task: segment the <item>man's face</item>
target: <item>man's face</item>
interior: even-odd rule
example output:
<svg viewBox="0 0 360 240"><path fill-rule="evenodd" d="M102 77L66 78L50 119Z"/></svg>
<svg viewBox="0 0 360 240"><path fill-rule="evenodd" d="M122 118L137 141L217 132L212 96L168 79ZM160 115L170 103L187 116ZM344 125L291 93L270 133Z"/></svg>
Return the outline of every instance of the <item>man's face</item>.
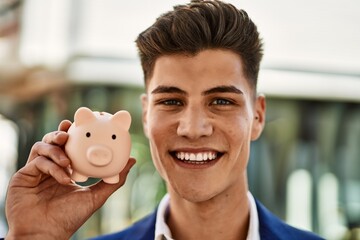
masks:
<svg viewBox="0 0 360 240"><path fill-rule="evenodd" d="M147 95L142 97L143 107L143 121L145 133L149 139L154 165L167 184L169 192L193 202L205 201L220 194L228 192L241 187L246 189L246 168L249 156L249 148L251 140L258 138L262 130L264 122L265 106L264 97L258 97L254 101L253 91L244 76L240 57L231 51L221 50L205 50L194 56L177 55L163 56L157 59L152 77L148 80Z"/></svg>

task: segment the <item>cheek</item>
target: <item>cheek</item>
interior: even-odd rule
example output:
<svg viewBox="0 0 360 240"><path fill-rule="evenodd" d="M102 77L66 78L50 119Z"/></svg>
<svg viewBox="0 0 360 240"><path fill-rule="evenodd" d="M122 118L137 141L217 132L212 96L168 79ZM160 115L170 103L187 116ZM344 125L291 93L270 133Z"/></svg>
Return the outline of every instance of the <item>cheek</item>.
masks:
<svg viewBox="0 0 360 240"><path fill-rule="evenodd" d="M150 120L148 123L148 129L149 137L158 144L164 144L164 139L167 139L173 136L174 132L176 135L176 120L173 116L169 116L169 114L161 114L155 111L150 115L153 117L148 119Z"/></svg>
<svg viewBox="0 0 360 240"><path fill-rule="evenodd" d="M152 119L152 121L148 122L148 137L149 139L152 158L154 165L158 171L162 178L166 179L166 172L165 170L166 166L166 162L162 160L164 160L166 156L165 155L167 152L167 148L166 141L163 140L169 138L169 131L168 131L166 126L162 122L164 121L155 120L157 119ZM160 122L161 124L158 123Z"/></svg>
<svg viewBox="0 0 360 240"><path fill-rule="evenodd" d="M241 166L248 164L246 162L249 155L249 149L251 138L251 122L247 120L249 119L243 118L238 118L236 122L233 122L233 124L228 124L227 130L226 132L228 140L227 139L232 155L233 153L232 158L237 159L242 159L238 162L240 163L241 161Z"/></svg>
<svg viewBox="0 0 360 240"><path fill-rule="evenodd" d="M238 141L240 140L241 142L249 139L250 141L251 126L251 122L246 118L241 117L237 117L235 121L233 121L230 123L225 123L224 121L224 126L226 129L227 134L232 141Z"/></svg>
<svg viewBox="0 0 360 240"><path fill-rule="evenodd" d="M148 129L149 137L150 141L155 142L153 143L160 147L162 145L164 145L164 138L165 140L167 136L168 137L170 130L169 132L169 128L166 127L164 122L162 121L157 121L159 122L154 121L151 125L148 125Z"/></svg>
<svg viewBox="0 0 360 240"><path fill-rule="evenodd" d="M151 153L152 160L154 165L161 177L165 179L165 175L164 174L165 172L162 164L160 160L159 152L158 152L156 144L154 142L150 141L150 145Z"/></svg>

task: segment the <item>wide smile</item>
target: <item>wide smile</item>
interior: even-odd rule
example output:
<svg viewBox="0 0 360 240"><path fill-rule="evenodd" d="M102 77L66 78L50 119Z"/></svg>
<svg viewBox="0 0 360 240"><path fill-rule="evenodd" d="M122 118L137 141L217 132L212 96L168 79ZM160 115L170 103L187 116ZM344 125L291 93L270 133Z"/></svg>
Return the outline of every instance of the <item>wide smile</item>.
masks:
<svg viewBox="0 0 360 240"><path fill-rule="evenodd" d="M197 165L210 163L219 159L223 154L224 153L213 151L194 152L178 151L171 151L170 153L175 159L188 164L197 164Z"/></svg>

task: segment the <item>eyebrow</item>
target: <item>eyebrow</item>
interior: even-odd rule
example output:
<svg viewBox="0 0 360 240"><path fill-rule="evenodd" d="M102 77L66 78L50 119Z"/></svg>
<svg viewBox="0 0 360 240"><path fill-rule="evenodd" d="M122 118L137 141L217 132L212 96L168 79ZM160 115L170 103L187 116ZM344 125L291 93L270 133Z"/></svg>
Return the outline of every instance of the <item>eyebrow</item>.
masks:
<svg viewBox="0 0 360 240"><path fill-rule="evenodd" d="M210 89L203 92L202 95L207 95L217 93L230 93L243 94L243 91L242 91L236 87L232 85L221 85L223 86L218 86Z"/></svg>
<svg viewBox="0 0 360 240"><path fill-rule="evenodd" d="M165 86L161 85L157 87L150 93L154 94L163 93L176 93L184 95L188 95L187 94L184 90L181 90L180 88L172 86Z"/></svg>
<svg viewBox="0 0 360 240"><path fill-rule="evenodd" d="M223 86L218 86L210 89L203 92L202 95L208 95L216 93L232 93L241 94L242 96L243 92L241 90L236 87L232 85L221 85ZM171 86L165 86L161 85L157 87L150 93L154 94L165 93L175 93L183 95L187 95L187 92L177 87Z"/></svg>

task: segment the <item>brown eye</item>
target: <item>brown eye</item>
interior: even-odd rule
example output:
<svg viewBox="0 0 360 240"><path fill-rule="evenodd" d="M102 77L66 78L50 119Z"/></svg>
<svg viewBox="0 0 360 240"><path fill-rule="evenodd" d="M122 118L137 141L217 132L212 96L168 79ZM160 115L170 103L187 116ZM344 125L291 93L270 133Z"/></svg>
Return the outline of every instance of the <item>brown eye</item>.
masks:
<svg viewBox="0 0 360 240"><path fill-rule="evenodd" d="M90 131L89 133L88 131L86 134L86 138L87 136L89 138L91 135Z"/></svg>
<svg viewBox="0 0 360 240"><path fill-rule="evenodd" d="M113 141L114 140L116 139L116 135L114 133L112 136Z"/></svg>

